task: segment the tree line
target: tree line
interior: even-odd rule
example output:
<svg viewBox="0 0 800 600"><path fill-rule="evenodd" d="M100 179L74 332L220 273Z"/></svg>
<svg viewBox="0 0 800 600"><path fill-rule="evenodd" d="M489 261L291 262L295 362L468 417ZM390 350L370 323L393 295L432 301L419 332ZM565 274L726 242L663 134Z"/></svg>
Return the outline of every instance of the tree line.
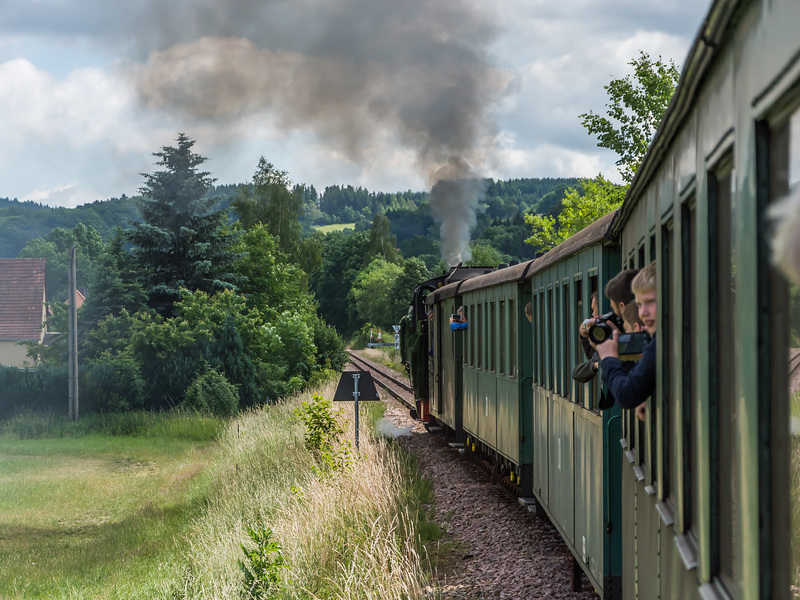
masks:
<svg viewBox="0 0 800 600"><path fill-rule="evenodd" d="M139 196L95 203L79 209L52 209L33 203L0 199L0 222L7 242L26 228L44 227L54 215L65 223L24 241L19 257L46 257L51 329L66 330L66 248L77 247L79 285L88 299L78 315L82 394L100 410L159 409L180 405L227 412L289 395L340 369L345 360L343 338L366 337L370 329L388 329L405 315L413 286L447 268L440 256L436 228L425 193L376 194L361 188L330 186L320 196L312 186L297 185L262 156L250 183L217 187L210 173L200 170L206 158L192 152L194 141L179 133L176 146L166 146L154 154L161 169L146 175ZM595 179L524 179L486 182L471 246L472 265L495 266L503 261L531 259L620 205L628 186L610 183L601 174ZM678 81L678 69L642 54L630 63L635 74L607 85L610 100L608 118L590 113L581 116L589 133L598 134L599 145L616 151L626 183L633 177ZM30 345L29 352L40 366L34 378L6 368L0 372L0 384L7 393L0 414L8 411L13 399L31 397L32 379L40 390L58 389L47 376L66 377L66 338L48 346ZM311 224L335 221L355 222L353 230L321 234ZM225 402L208 400L223 395Z"/></svg>

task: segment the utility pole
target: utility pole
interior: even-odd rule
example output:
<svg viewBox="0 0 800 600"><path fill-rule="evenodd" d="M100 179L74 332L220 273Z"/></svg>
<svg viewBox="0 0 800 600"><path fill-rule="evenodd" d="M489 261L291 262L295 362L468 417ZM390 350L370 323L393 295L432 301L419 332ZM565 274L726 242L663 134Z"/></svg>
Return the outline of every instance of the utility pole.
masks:
<svg viewBox="0 0 800 600"><path fill-rule="evenodd" d="M69 366L69 419L75 422L79 416L78 375L77 326L76 262L76 248L71 246L68 250L69 269L68 274L68 291L69 295L68 306L68 334L69 354L68 358Z"/></svg>

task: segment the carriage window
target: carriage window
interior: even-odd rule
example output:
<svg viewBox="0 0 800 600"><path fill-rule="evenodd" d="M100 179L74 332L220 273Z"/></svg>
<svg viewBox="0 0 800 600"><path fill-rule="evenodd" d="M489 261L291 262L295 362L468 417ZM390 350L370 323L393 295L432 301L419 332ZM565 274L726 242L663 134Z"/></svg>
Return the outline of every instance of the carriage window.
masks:
<svg viewBox="0 0 800 600"><path fill-rule="evenodd" d="M555 309L553 299L553 289L547 290L547 319L546 323L547 345L547 354L546 358L547 364L547 382L546 387L551 390L555 390L554 377L554 350L555 346L554 337L554 319L553 314Z"/></svg>
<svg viewBox="0 0 800 600"><path fill-rule="evenodd" d="M541 382L540 369L540 359L541 355L538 350L539 338L540 332L537 319L539 315L539 301L538 296L534 289L531 299L531 331L533 368L533 381L537 384Z"/></svg>
<svg viewBox="0 0 800 600"><path fill-rule="evenodd" d="M464 333L466 334L466 344L465 353L466 357L465 364L469 366L474 366L474 341L475 333L474 325L475 327L474 318L474 305L471 304L466 307L468 318L468 320L474 320Z"/></svg>
<svg viewBox="0 0 800 600"><path fill-rule="evenodd" d="M684 533L694 527L694 518L698 510L698 499L697 495L699 476L699 470L692 466L698 464L697 447L696 443L697 437L698 408L693 400L700 396L695 393L696 383L694 336L698 329L697 317L692 300L697 296L694 287L696 271L695 259L697 246L694 222L695 212L693 196L681 208L681 240L682 254L681 277L681 333L682 389L681 396L683 443L683 497Z"/></svg>
<svg viewBox="0 0 800 600"><path fill-rule="evenodd" d="M545 321L544 314L544 294L540 292L538 304L539 311L538 313L539 317L537 327L538 349L538 355L537 359L539 367L539 383L542 387L546 385L545 378L544 334Z"/></svg>
<svg viewBox="0 0 800 600"><path fill-rule="evenodd" d="M570 289L568 283L562 286L563 309L562 318L563 327L562 338L562 358L561 379L563 383L562 395L567 398L571 397L571 384L572 380L570 376L571 369L569 368L572 363L571 358L571 345L574 344L573 339L577 334L573 320L571 316L570 305L571 298L569 292Z"/></svg>
<svg viewBox="0 0 800 600"><path fill-rule="evenodd" d="M507 320L505 300L502 298L499 302L499 313L498 315L500 328L499 341L499 349L498 372L503 375L506 371L506 349L510 342L510 337L508 334L506 325Z"/></svg>
<svg viewBox="0 0 800 600"><path fill-rule="evenodd" d="M488 323L489 325L486 336L488 353L488 370L493 372L496 371L496 343L498 335L498 324L496 306L495 301L491 301L489 305L489 314Z"/></svg>
<svg viewBox="0 0 800 600"><path fill-rule="evenodd" d="M476 336L475 342L476 360L476 366L478 369L482 369L484 364L484 358L483 343L484 336L480 335L481 330L480 329L483 325L484 322L483 303L478 303L473 325Z"/></svg>
<svg viewBox="0 0 800 600"><path fill-rule="evenodd" d="M603 313L601 296L603 296L599 289L599 282L598 277L595 275L589 277L589 299L588 313L591 314L591 300L592 296L596 296L596 302L598 313L599 314ZM598 398L601 382L601 377L596 377L591 380L589 391L590 395L589 401L586 404L586 408L591 409L595 409L598 404Z"/></svg>
<svg viewBox="0 0 800 600"><path fill-rule="evenodd" d="M645 267L645 250L644 245L640 245L639 249L638 250L638 268L640 269ZM636 268L632 266L631 268Z"/></svg>
<svg viewBox="0 0 800 600"><path fill-rule="evenodd" d="M518 329L517 325L518 321L518 316L515 310L515 299L510 297L508 301L509 329L510 333L508 337L509 343L508 357L509 361L508 372L510 376L515 377L517 373L517 341Z"/></svg>
<svg viewBox="0 0 800 600"><path fill-rule="evenodd" d="M582 295L582 279L576 279L575 284L575 302L576 312L575 317L579 322L588 317L589 313L584 311L584 305ZM568 364L572 367L587 360L587 357L584 355L583 346L579 341L573 345L574 348L572 357ZM573 385L575 392L575 402L580 403L584 403L584 388L583 384ZM572 381L570 376L570 385L572 385Z"/></svg>
<svg viewBox="0 0 800 600"><path fill-rule="evenodd" d="M788 495L790 502L788 518L791 522L791 583L796 589L800 584L800 287L797 281L791 281L780 272L773 270L769 281L771 301L767 311L770 316L769 336L771 349L769 364L763 366L770 374L769 398L774 400L766 403L774 413L770 417L773 428L782 428L773 436L778 440L787 438L791 451L787 464L773 464L773 469L780 474L788 467L790 475ZM792 194L800 193L800 109L796 109L787 121L770 131L769 162L769 202L774 203ZM773 491L775 498L771 504L777 514L786 492L779 487L777 491ZM781 486L783 478L779 475L774 486ZM769 256L764 256L764 263L769 262ZM779 517L775 526L780 527Z"/></svg>
<svg viewBox="0 0 800 600"><path fill-rule="evenodd" d="M674 321L670 281L672 270L671 249L674 230L672 222L662 228L661 243L661 253L659 257L658 270L660 271L661 287L659 291L658 312L660 318L659 331L670 332L662 338L662 354L660 358L662 369L660 396L663 423L669 428L659 436L652 409L655 404L652 399L648 406L650 414L649 422L651 472L652 477L656 462L656 455L653 451L660 436L664 465L662 488L664 497L673 499L675 477L678 468L677 459L677 444L673 443L678 440L677 412L675 408L675 396L672 392L671 383L673 347L675 337L672 329L675 325Z"/></svg>
<svg viewBox="0 0 800 600"><path fill-rule="evenodd" d="M732 158L728 158L709 179L709 225L711 245L709 270L714 282L709 295L711 321L710 342L711 369L710 422L716 431L712 433L712 473L716 473L716 481L712 483L712 504L717 510L716 523L712 523L712 544L716 544L715 569L727 590L734 597L740 597L741 566L738 550L741 543L737 534L741 520L741 500L737 475L740 471L738 438L735 425L737 420L735 379L730 374L735 371L735 343L737 339L736 300L736 251L735 228L737 221L732 187L735 180L732 165Z"/></svg>

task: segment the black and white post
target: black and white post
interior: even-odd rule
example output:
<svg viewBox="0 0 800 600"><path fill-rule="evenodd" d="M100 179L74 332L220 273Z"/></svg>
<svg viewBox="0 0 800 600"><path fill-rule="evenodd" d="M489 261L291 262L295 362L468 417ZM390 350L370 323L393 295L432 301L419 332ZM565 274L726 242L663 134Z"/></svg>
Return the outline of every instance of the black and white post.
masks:
<svg viewBox="0 0 800 600"><path fill-rule="evenodd" d="M354 389L353 395L354 399L355 420L354 424L355 430L355 443L356 453L359 449L359 385L360 373L353 373Z"/></svg>
<svg viewBox="0 0 800 600"><path fill-rule="evenodd" d="M68 291L69 295L68 306L68 351L69 373L69 418L73 421L78 420L79 414L78 379L78 357L77 334L77 304L76 281L76 248L72 247L68 249L69 270L68 275Z"/></svg>

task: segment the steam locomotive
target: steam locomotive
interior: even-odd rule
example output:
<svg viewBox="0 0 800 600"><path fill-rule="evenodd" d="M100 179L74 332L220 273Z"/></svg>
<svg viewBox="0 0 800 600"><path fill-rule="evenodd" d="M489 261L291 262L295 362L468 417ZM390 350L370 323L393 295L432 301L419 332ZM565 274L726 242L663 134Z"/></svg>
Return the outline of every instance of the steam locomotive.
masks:
<svg viewBox="0 0 800 600"><path fill-rule="evenodd" d="M800 395L792 384L789 356L800 352L800 294L770 263L770 207L800 181L800 4L795 0L714 0L684 64L680 84L622 206L537 259L498 268L457 268L417 285L403 328L402 347L409 364L420 418L445 431L453 444L483 455L517 487L521 500L551 517L581 569L604 598L761 598L790 598L800 570L800 457L800 442L789 429L800 414ZM598 291L601 313L611 310L602 292L607 282L623 268L640 268L657 261L659 319L657 383L643 422L617 406L601 411L602 377L580 384L569 376L574 365L583 360L577 327L589 313L591 294ZM466 326L452 330L449 317L461 306Z"/></svg>

